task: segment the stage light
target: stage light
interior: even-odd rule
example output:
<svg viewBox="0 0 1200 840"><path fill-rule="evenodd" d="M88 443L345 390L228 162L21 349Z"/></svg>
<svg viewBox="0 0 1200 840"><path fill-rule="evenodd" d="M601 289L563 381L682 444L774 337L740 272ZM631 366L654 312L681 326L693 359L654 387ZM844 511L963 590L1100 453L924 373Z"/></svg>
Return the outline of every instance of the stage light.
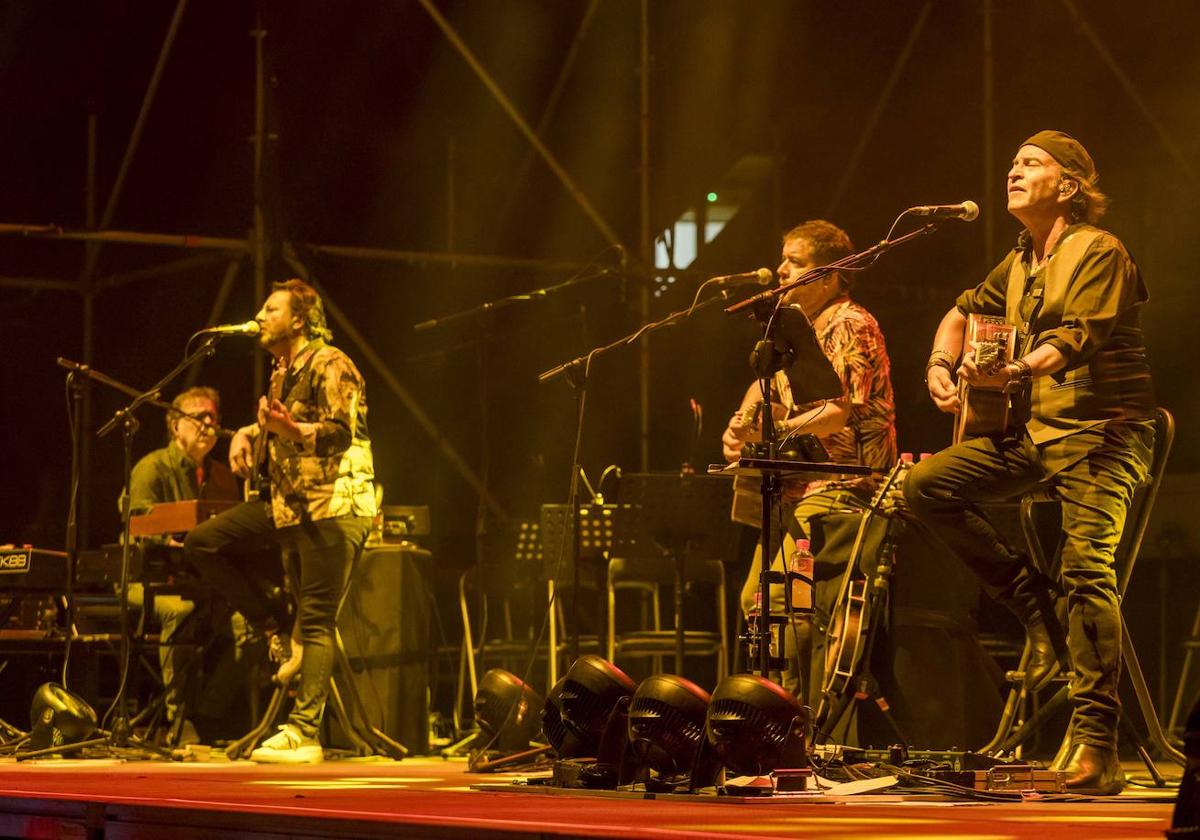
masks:
<svg viewBox="0 0 1200 840"><path fill-rule="evenodd" d="M561 691L565 680L565 676L556 683L548 694L542 712L542 729L544 736L559 758L572 758L580 755L580 742L567 728L562 716L561 701Z"/></svg>
<svg viewBox="0 0 1200 840"><path fill-rule="evenodd" d="M565 732L576 739L575 756L596 756L600 750L600 743L613 712L624 698L632 697L637 686L623 671L611 662L594 655L587 655L575 660L555 689L557 709ZM547 737L551 737L550 729L554 722L547 722L545 711L541 720Z"/></svg>
<svg viewBox="0 0 1200 840"><path fill-rule="evenodd" d="M804 746L804 732L808 723L806 710L794 696L772 681L752 674L737 674L726 678L717 686L708 709L706 726L707 738L723 766L739 775L762 775L781 767L801 767L807 764Z"/></svg>
<svg viewBox="0 0 1200 840"><path fill-rule="evenodd" d="M490 669L482 678L473 702L475 718L490 748L503 751L514 751L526 749L532 739L536 737L541 727L538 713L543 709L544 701L538 693L511 672L501 669Z"/></svg>
<svg viewBox="0 0 1200 840"><path fill-rule="evenodd" d="M31 751L66 745L86 740L97 731L97 715L87 702L55 683L45 683L36 690L31 707L31 725L30 740L24 749Z"/></svg>
<svg viewBox="0 0 1200 840"><path fill-rule="evenodd" d="M691 773L704 742L706 717L711 695L690 681L675 675L655 675L642 680L634 695L629 712L629 741L640 767L657 775L657 779L646 777L647 787L653 787L656 781L672 789L677 782L669 782L669 778ZM694 786L709 784L716 769L714 762L707 761L701 779L691 779Z"/></svg>

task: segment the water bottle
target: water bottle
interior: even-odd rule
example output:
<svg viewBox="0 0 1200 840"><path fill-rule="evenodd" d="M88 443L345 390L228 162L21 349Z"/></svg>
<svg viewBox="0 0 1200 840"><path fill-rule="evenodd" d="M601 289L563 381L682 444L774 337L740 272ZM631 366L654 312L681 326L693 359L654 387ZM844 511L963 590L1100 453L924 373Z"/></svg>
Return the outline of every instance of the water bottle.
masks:
<svg viewBox="0 0 1200 840"><path fill-rule="evenodd" d="M792 611L812 611L812 588L814 561L810 548L810 542L806 539L796 539L795 548L789 559L788 572L788 595Z"/></svg>

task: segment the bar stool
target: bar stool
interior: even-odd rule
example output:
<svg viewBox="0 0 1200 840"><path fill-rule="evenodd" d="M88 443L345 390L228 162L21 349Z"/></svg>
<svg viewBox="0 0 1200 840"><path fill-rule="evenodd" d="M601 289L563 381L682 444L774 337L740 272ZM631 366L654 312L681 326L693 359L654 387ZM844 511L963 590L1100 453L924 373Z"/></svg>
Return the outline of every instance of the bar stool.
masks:
<svg viewBox="0 0 1200 840"><path fill-rule="evenodd" d="M407 748L370 723L353 676L353 672L336 620L333 634L334 650L334 665L330 680L328 701L358 755L380 755L399 760L408 754ZM287 685L277 685L260 720L250 732L227 747L225 753L231 759L247 758L278 717L288 690ZM365 546L360 545L353 559L339 598L337 613L340 617ZM286 565L292 580L297 580L295 557L288 557ZM342 687L338 683L339 675L342 679Z"/></svg>

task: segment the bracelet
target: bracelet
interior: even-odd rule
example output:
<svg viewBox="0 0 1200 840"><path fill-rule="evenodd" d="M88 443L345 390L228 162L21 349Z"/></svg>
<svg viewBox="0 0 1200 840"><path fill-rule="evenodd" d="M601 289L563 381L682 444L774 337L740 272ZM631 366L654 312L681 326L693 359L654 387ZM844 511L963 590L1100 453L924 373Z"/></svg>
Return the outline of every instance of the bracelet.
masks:
<svg viewBox="0 0 1200 840"><path fill-rule="evenodd" d="M1011 364L1017 368L1015 374L1011 376L1004 389L1005 392L1012 392L1018 390L1028 384L1032 379L1032 370L1030 365L1023 359L1015 359Z"/></svg>
<svg viewBox="0 0 1200 840"><path fill-rule="evenodd" d="M938 355L939 351L930 357L925 368L925 379L927 383L930 370L935 367L944 367L949 373L953 374L954 370L954 365L952 357L947 352L943 355Z"/></svg>
<svg viewBox="0 0 1200 840"><path fill-rule="evenodd" d="M1032 380L1032 370L1030 365L1022 358L1014 360L1013 364L1018 367L1018 379L1023 384Z"/></svg>

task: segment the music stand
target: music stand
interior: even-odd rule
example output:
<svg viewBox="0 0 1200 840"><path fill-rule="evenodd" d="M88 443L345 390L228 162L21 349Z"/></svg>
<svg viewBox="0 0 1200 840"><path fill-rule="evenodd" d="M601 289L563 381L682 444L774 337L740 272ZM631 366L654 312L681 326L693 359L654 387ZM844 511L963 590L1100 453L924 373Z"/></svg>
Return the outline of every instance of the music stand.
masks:
<svg viewBox="0 0 1200 840"><path fill-rule="evenodd" d="M620 481L621 512L617 519L617 543L623 546L622 554L632 559L661 559L667 556L673 558L674 590L675 666L677 675L684 673L685 635L683 620L683 589L688 558L702 551L709 558L725 560L736 552L739 529L728 517L733 489L730 483L711 476L673 473L624 474Z"/></svg>
<svg viewBox="0 0 1200 840"><path fill-rule="evenodd" d="M554 608L554 597L559 579L568 578L575 582L571 592L572 638L572 660L579 658L581 625L578 608L580 573L589 562L598 582L600 566L596 563L617 546L616 531L617 512L623 506L614 504L579 505L579 535L576 541L574 529L575 508L568 504L543 504L541 511L541 532L542 554L548 587L549 629L549 683L551 688L557 680L557 625ZM576 555L575 543L578 543L578 563L574 562Z"/></svg>

